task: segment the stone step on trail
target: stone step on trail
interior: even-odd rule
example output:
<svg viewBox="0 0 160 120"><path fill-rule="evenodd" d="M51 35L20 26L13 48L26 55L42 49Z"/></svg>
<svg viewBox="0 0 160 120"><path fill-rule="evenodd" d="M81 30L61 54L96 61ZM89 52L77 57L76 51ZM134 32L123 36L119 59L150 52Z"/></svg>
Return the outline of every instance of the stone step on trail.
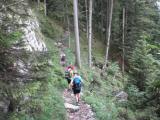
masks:
<svg viewBox="0 0 160 120"><path fill-rule="evenodd" d="M64 103L65 108L69 110L69 112L75 112L79 110L79 106L76 106L72 104L68 103Z"/></svg>

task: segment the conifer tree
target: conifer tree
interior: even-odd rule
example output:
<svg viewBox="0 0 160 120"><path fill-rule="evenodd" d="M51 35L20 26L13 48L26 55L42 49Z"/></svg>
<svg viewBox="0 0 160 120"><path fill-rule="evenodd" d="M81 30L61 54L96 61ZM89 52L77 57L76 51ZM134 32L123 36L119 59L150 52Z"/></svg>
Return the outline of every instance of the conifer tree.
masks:
<svg viewBox="0 0 160 120"><path fill-rule="evenodd" d="M79 36L79 32L78 19L78 0L73 0L74 10L74 22L75 36L76 40L75 38L76 48L76 64L80 69L81 65L80 53L80 49Z"/></svg>

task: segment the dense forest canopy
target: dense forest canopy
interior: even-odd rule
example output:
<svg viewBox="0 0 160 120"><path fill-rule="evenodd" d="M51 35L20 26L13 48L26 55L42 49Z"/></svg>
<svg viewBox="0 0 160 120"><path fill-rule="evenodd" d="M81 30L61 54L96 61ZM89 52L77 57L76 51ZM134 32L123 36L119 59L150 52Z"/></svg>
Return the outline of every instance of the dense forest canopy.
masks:
<svg viewBox="0 0 160 120"><path fill-rule="evenodd" d="M0 119L21 120L48 120L55 119L62 120L67 119L66 115L66 111L63 104L62 92L67 85L64 79L64 73L63 68L59 63L59 50L63 51L67 57L66 65L73 64L77 67L85 81L84 86L84 92L83 99L86 103L90 104L95 114L96 119L103 120L160 120L160 0L21 0L1 0L0 3ZM122 95L120 99L116 96ZM57 46L60 43L62 47Z"/></svg>

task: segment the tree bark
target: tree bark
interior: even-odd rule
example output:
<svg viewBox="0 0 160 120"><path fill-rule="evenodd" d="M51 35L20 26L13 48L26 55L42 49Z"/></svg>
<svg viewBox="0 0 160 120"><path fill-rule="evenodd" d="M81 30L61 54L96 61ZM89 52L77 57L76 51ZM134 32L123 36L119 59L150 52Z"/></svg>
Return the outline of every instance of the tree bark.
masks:
<svg viewBox="0 0 160 120"><path fill-rule="evenodd" d="M66 1L66 13L67 21L67 25L68 29L67 27L68 31L68 45L70 49L70 23L68 13L68 4L67 0Z"/></svg>
<svg viewBox="0 0 160 120"><path fill-rule="evenodd" d="M79 67L80 69L81 65L80 54L80 48L79 37L79 33L78 20L78 0L73 0L73 2L74 8L73 6L74 10L74 21L75 33L76 43L75 41L76 45L76 63L77 67Z"/></svg>
<svg viewBox="0 0 160 120"><path fill-rule="evenodd" d="M103 0L101 0L101 39L103 42Z"/></svg>
<svg viewBox="0 0 160 120"><path fill-rule="evenodd" d="M111 30L112 19L113 9L113 0L111 0L110 5L110 9L109 20L109 24L107 30L108 28L107 32L108 31L107 39L106 52L105 61L104 68L106 68L108 63L108 55L110 46L110 42Z"/></svg>
<svg viewBox="0 0 160 120"><path fill-rule="evenodd" d="M106 17L105 15L106 23L106 30L105 41L106 39L105 43L108 43L106 42L108 38L108 30L109 22L110 8L110 0L107 0L107 3L106 8L107 6L106 13Z"/></svg>
<svg viewBox="0 0 160 120"><path fill-rule="evenodd" d="M91 51L92 49L92 8L93 0L90 0L89 3L89 39L88 43L89 53L88 59L89 67L91 67L92 59Z"/></svg>
<svg viewBox="0 0 160 120"><path fill-rule="evenodd" d="M85 10L86 14L86 35L87 33L86 37L87 35L87 40L89 35L88 26L88 7L87 0L85 0L85 4L86 12Z"/></svg>
<svg viewBox="0 0 160 120"><path fill-rule="evenodd" d="M123 56L122 61L122 72L124 75L124 65L125 51L124 45L125 39L125 8L123 8L123 27L122 40L122 46L123 52L122 50L123 54L122 52L123 55L122 58Z"/></svg>
<svg viewBox="0 0 160 120"><path fill-rule="evenodd" d="M47 7L46 0L44 0L44 15L47 16Z"/></svg>
<svg viewBox="0 0 160 120"><path fill-rule="evenodd" d="M38 8L39 10L40 8L40 0L37 0Z"/></svg>

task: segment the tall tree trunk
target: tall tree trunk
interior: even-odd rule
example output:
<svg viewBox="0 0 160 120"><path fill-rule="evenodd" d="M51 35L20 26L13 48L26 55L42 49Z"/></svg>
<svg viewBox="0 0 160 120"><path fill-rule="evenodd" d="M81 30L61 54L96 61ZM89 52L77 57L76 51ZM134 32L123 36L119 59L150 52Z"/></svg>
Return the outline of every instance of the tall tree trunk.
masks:
<svg viewBox="0 0 160 120"><path fill-rule="evenodd" d="M65 27L66 25L66 4L65 0L61 0L63 1L63 13L62 22Z"/></svg>
<svg viewBox="0 0 160 120"><path fill-rule="evenodd" d="M75 33L76 43L75 41L76 45L76 63L77 67L79 67L80 69L81 65L80 54L80 48L79 37L79 33L78 20L78 0L73 0L74 10L74 21Z"/></svg>
<svg viewBox="0 0 160 120"><path fill-rule="evenodd" d="M86 31L87 36L87 40L89 35L88 26L88 4L87 0L85 0L85 4L86 14L86 29L87 33Z"/></svg>
<svg viewBox="0 0 160 120"><path fill-rule="evenodd" d="M103 42L103 0L101 0L101 32L100 30L101 34L101 39Z"/></svg>
<svg viewBox="0 0 160 120"><path fill-rule="evenodd" d="M123 51L122 55L123 53L122 64L122 72L124 75L124 65L125 51L124 45L125 37L125 8L123 8L123 27L122 40L122 47Z"/></svg>
<svg viewBox="0 0 160 120"><path fill-rule="evenodd" d="M39 10L40 8L40 0L37 0L38 8Z"/></svg>
<svg viewBox="0 0 160 120"><path fill-rule="evenodd" d="M46 0L44 0L44 13L46 17L47 15L47 7Z"/></svg>
<svg viewBox="0 0 160 120"><path fill-rule="evenodd" d="M68 29L67 27L68 31L68 45L70 49L70 23L68 13L68 0L66 0L66 13L67 21L67 25Z"/></svg>
<svg viewBox="0 0 160 120"><path fill-rule="evenodd" d="M92 59L91 51L92 49L92 8L93 0L90 0L89 3L89 39L88 43L89 51L89 58L88 59L89 67L91 67Z"/></svg>
<svg viewBox="0 0 160 120"><path fill-rule="evenodd" d="M106 8L107 6L106 13L106 17L105 15L106 23L106 32L105 39L105 43L108 43L106 42L108 38L108 32L109 20L110 6L110 0L107 0L107 3Z"/></svg>
<svg viewBox="0 0 160 120"><path fill-rule="evenodd" d="M113 0L111 0L110 5L110 9L109 20L109 24L107 30L108 28L107 32L108 31L107 39L106 52L105 61L104 68L106 68L108 63L108 55L110 46L110 42L111 30L112 19L113 9Z"/></svg>

